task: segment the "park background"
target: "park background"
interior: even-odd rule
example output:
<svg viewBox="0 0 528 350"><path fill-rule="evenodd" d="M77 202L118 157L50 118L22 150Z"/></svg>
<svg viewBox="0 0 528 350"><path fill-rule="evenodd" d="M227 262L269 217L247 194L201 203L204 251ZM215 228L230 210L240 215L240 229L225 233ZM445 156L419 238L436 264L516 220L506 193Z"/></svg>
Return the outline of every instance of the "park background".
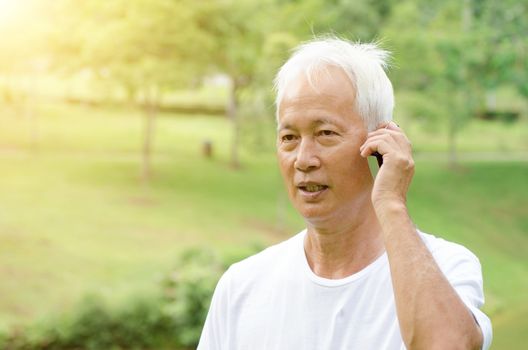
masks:
<svg viewBox="0 0 528 350"><path fill-rule="evenodd" d="M410 213L418 226L425 231L465 245L481 259L487 312L494 326L493 349L524 349L528 340L528 277L528 3L524 0L237 0L127 0L90 1L0 0L0 349L136 349L195 348L214 285L229 264L301 231L304 223L290 206L281 182L274 155L275 134L272 79L294 46L317 35L332 33L352 40L373 41L393 52L389 74L396 92L395 118L412 140L416 159L416 173L409 196Z"/></svg>

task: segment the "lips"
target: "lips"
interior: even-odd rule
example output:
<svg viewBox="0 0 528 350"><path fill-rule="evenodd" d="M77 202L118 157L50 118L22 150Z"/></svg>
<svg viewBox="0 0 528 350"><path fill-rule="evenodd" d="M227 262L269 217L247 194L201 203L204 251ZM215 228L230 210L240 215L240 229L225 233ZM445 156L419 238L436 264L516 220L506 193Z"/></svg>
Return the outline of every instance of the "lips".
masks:
<svg viewBox="0 0 528 350"><path fill-rule="evenodd" d="M304 199L311 202L317 200L322 197L328 188L328 186L320 183L312 182L301 182L296 186L299 190L299 192Z"/></svg>
<svg viewBox="0 0 528 350"><path fill-rule="evenodd" d="M321 191L327 188L328 188L328 186L321 184L310 182L306 183L300 183L297 187L302 190L306 192L311 192L309 193L317 192Z"/></svg>

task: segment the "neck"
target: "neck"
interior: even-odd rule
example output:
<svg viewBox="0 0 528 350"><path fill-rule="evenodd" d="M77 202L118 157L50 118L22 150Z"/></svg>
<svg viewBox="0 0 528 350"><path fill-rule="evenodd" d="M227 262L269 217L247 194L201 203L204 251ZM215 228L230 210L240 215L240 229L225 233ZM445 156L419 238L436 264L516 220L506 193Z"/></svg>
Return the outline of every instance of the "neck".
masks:
<svg viewBox="0 0 528 350"><path fill-rule="evenodd" d="M370 190L367 195L361 197L347 213L333 220L328 220L307 224L307 233L304 243L304 247L309 266L315 274L321 277L333 279L340 279L354 274L370 264L384 252L384 245L379 223L370 199Z"/></svg>

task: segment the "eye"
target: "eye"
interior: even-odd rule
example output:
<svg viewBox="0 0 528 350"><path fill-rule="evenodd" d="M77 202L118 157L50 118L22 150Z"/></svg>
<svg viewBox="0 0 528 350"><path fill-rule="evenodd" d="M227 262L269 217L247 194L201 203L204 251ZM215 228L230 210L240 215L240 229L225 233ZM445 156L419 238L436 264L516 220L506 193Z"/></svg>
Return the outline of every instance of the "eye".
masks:
<svg viewBox="0 0 528 350"><path fill-rule="evenodd" d="M286 134L282 136L281 139L282 142L291 142L296 140L296 136L293 134Z"/></svg>
<svg viewBox="0 0 528 350"><path fill-rule="evenodd" d="M322 130L318 132L318 136L329 136L338 135L337 133L331 130Z"/></svg>

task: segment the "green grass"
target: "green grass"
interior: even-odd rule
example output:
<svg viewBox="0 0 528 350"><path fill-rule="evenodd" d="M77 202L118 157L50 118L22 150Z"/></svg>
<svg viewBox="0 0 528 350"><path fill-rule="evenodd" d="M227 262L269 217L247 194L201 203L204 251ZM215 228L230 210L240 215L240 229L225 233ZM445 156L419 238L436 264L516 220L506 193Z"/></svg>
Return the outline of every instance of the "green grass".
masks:
<svg viewBox="0 0 528 350"><path fill-rule="evenodd" d="M476 163L466 164L462 170L455 172L431 163L418 163L417 173L411 189L409 204L411 213L415 221L421 229L462 244L469 248L480 258L484 276L486 300L485 310L492 318L494 329L494 349L520 349L521 341L527 326L528 309L525 302L528 291L528 264L525 259L528 254L528 210L526 204L528 192L528 163Z"/></svg>
<svg viewBox="0 0 528 350"><path fill-rule="evenodd" d="M38 108L38 146L35 152L29 152L29 120L4 109L0 114L0 326L25 323L67 310L85 294L91 292L101 293L113 303L123 303L132 294L147 292L172 265L178 252L191 246L211 246L225 252L232 252L253 243L270 244L281 240L303 228L301 220L287 202L273 155L242 152L243 168L237 172L228 167L230 129L227 120L202 116L188 117L163 115L156 122L154 181L148 186L141 186L139 179L139 151L141 143L141 116L134 110L102 110L45 103ZM482 163L474 162L464 163L458 171L449 170L443 163L419 161L409 200L411 214L421 229L465 245L478 255L483 267L487 302L486 311L492 316L495 332L494 349L520 349L528 321L528 309L524 300L528 290L528 263L528 214L526 203L528 196L528 164L519 162ZM528 129L524 124L508 125L473 123L464 131L465 151L471 151L480 144L490 151L500 151L495 138L506 138L510 133ZM429 137L416 127L413 140L418 149L435 150L433 134ZM201 157L200 146L205 139L213 140L215 155L210 161ZM518 151L526 151L524 140L518 140L510 145Z"/></svg>

